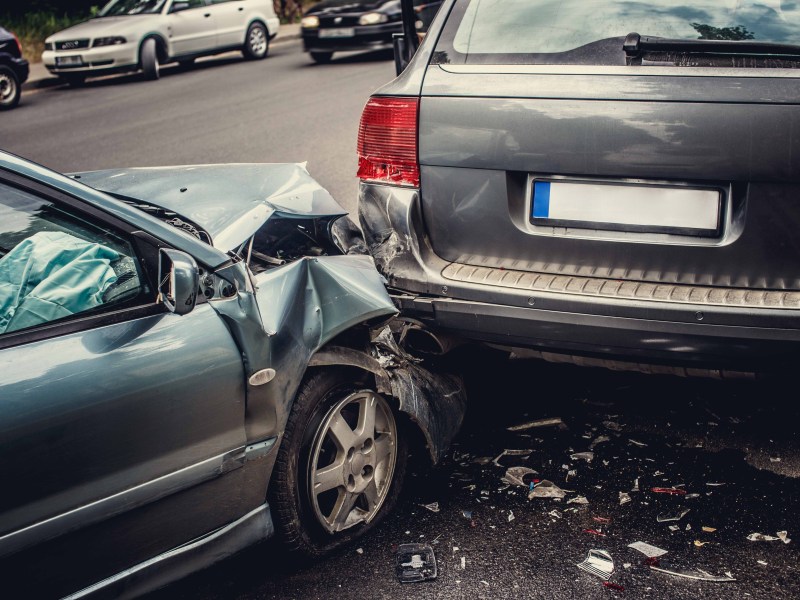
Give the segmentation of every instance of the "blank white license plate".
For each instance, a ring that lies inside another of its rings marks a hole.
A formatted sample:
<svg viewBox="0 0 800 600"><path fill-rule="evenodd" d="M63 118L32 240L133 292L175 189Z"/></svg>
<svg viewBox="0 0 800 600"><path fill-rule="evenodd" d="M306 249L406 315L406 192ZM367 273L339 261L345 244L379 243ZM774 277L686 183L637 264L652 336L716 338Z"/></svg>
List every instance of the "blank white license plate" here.
<svg viewBox="0 0 800 600"><path fill-rule="evenodd" d="M534 180L531 213L532 224L625 231L673 233L691 235L718 235L720 226L721 195L720 190L650 185Z"/></svg>
<svg viewBox="0 0 800 600"><path fill-rule="evenodd" d="M81 56L68 56L64 57L56 57L56 66L80 66L84 64Z"/></svg>
<svg viewBox="0 0 800 600"><path fill-rule="evenodd" d="M327 29L319 29L319 38L337 38L352 37L356 34L354 28L331 28Z"/></svg>

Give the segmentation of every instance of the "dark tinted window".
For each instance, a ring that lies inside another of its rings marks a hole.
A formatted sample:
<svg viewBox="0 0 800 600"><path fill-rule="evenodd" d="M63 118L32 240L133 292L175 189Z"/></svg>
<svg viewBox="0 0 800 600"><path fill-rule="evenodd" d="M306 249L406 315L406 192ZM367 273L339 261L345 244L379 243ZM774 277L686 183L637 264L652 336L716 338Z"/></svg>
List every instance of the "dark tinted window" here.
<svg viewBox="0 0 800 600"><path fill-rule="evenodd" d="M521 0L463 0L456 3L440 40L436 62L471 63L511 63L626 64L621 42L631 31L647 36L675 39L742 40L800 45L800 2L783 0Z"/></svg>

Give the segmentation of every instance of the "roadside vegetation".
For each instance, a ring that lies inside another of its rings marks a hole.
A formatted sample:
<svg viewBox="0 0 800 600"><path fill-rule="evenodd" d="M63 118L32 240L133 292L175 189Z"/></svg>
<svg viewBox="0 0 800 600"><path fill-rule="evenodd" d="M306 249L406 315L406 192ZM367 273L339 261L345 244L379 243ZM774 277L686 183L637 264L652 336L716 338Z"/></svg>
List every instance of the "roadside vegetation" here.
<svg viewBox="0 0 800 600"><path fill-rule="evenodd" d="M29 0L24 7L20 6L0 10L0 26L15 33L18 37L22 46L24 56L31 62L40 61L46 37L56 32L87 19L97 13L104 3L97 0ZM318 0L273 0L276 12L283 24L298 22L304 9Z"/></svg>

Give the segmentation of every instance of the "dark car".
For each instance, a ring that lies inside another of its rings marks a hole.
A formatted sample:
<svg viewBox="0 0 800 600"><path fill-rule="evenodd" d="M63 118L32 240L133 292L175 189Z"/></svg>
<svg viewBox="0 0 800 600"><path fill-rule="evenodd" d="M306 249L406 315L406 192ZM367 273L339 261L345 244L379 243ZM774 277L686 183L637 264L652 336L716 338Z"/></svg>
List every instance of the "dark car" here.
<svg viewBox="0 0 800 600"><path fill-rule="evenodd" d="M328 63L335 51L379 50L392 48L392 35L402 32L402 21L400 0L324 0L307 10L302 21L302 33L304 48L317 63ZM431 19L441 4L441 0L430 2L416 0L414 10L421 25Z"/></svg>
<svg viewBox="0 0 800 600"><path fill-rule="evenodd" d="M20 100L22 84L27 80L29 73L29 63L22 56L21 46L16 36L0 26L0 110L9 110L16 107Z"/></svg>
<svg viewBox="0 0 800 600"><path fill-rule="evenodd" d="M644 1L446 0L403 75L374 93L364 108L359 135L360 217L370 249L407 316L417 318L429 328L488 343L525 355L638 370L719 376L785 369L795 366L800 349L800 141L800 5L789 3L650 0Z"/></svg>

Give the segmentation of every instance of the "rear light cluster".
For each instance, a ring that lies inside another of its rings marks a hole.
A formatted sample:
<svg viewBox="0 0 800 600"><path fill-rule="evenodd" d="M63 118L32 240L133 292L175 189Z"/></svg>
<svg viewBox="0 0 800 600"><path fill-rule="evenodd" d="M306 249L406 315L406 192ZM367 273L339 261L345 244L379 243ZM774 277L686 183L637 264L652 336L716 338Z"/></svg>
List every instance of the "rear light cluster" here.
<svg viewBox="0 0 800 600"><path fill-rule="evenodd" d="M418 98L400 97L372 97L367 103L362 114L358 137L358 177L363 180L418 187L420 181L417 146Z"/></svg>
<svg viewBox="0 0 800 600"><path fill-rule="evenodd" d="M12 35L16 44L18 51L19 58L20 57L22 57L22 47L20 42L16 34L12 33Z"/></svg>

